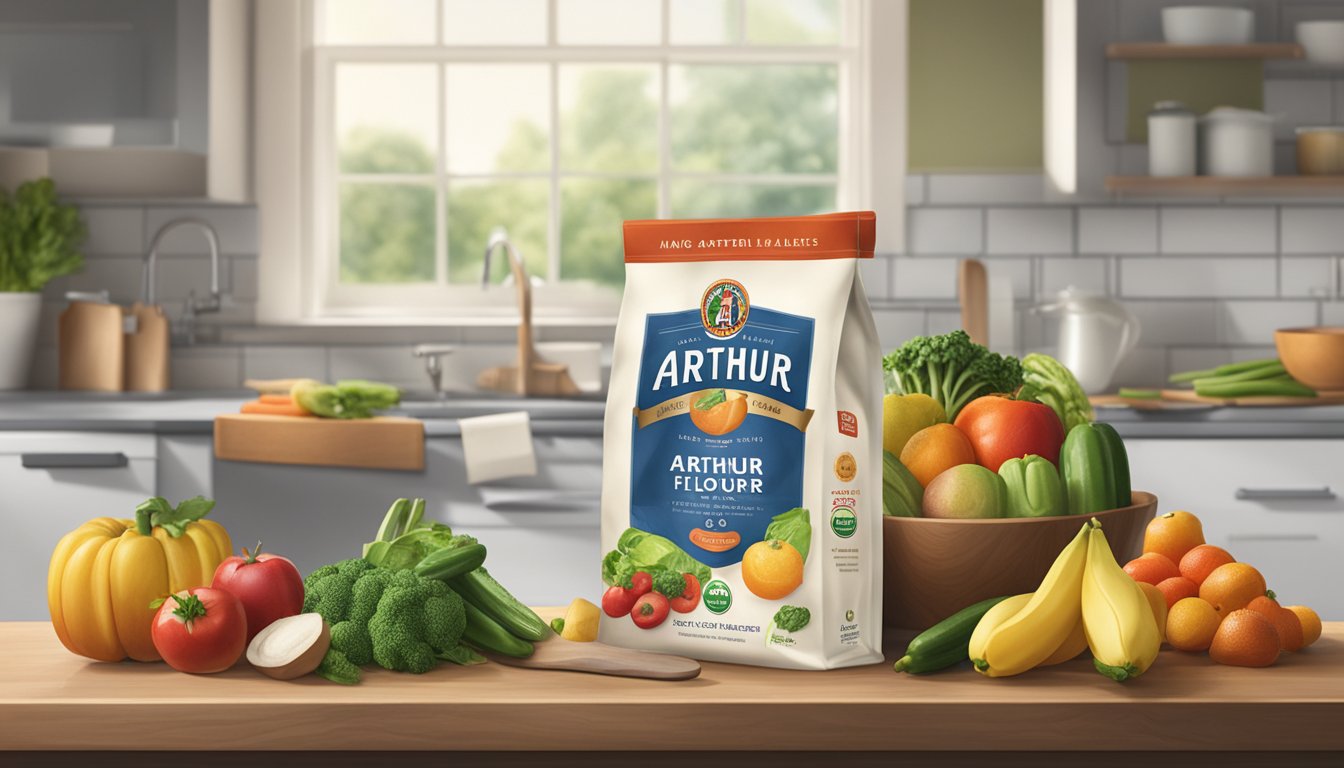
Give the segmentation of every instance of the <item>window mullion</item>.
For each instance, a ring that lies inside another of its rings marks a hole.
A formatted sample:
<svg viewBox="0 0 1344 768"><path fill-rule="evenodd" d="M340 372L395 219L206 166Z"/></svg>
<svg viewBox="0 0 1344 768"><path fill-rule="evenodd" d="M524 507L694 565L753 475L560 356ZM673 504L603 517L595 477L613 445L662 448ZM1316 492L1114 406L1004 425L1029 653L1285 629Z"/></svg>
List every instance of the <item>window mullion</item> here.
<svg viewBox="0 0 1344 768"><path fill-rule="evenodd" d="M437 140L435 188L435 260L436 282L440 285L447 285L449 272L448 263L450 256L448 252L448 224L447 209L449 192L446 181L448 162L446 138L446 112L448 95L446 88L446 63L436 67L437 75L436 102ZM438 6L441 12L441 2Z"/></svg>

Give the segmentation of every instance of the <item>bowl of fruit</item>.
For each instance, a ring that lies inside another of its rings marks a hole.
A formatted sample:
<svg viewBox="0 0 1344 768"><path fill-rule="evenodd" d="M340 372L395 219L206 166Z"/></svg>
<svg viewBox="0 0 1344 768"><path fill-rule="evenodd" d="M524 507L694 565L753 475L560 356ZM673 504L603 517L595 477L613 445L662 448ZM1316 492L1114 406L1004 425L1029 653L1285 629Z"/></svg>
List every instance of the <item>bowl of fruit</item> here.
<svg viewBox="0 0 1344 768"><path fill-rule="evenodd" d="M1034 591L1060 552L1089 520L1097 519L1118 562L1125 563L1140 553L1145 527L1157 512L1156 496L1131 489L1125 444L1110 424L1095 422L1089 402L1071 373L1053 358L1035 353L1022 359L991 353L958 330L947 335L912 339L884 360L890 394L884 398L883 534L884 624L921 631L963 608L988 598Z"/></svg>

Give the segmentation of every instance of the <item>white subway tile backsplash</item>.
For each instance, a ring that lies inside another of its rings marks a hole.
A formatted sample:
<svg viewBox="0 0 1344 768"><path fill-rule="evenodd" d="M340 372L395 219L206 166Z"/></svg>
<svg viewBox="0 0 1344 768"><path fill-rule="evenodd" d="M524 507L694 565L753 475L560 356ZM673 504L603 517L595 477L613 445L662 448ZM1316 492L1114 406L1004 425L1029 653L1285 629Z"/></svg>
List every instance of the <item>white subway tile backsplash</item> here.
<svg viewBox="0 0 1344 768"><path fill-rule="evenodd" d="M1163 207L1160 216L1160 245L1163 253L1178 254L1208 254L1212 255L1274 253L1277 249L1275 209L1267 207L1226 206L1217 208L1209 207Z"/></svg>
<svg viewBox="0 0 1344 768"><path fill-rule="evenodd" d="M1325 302L1320 305L1320 321L1322 325L1331 326L1344 326L1344 302Z"/></svg>
<svg viewBox="0 0 1344 768"><path fill-rule="evenodd" d="M1032 259L996 257L984 260L987 275L991 283L997 278L1005 277L1011 281L1014 299L1033 299L1035 295L1033 273L1033 264Z"/></svg>
<svg viewBox="0 0 1344 768"><path fill-rule="evenodd" d="M113 303L128 304L139 297L142 262L138 257L87 258L80 272L54 279L45 286L43 294L45 300L63 302L66 291L93 292L107 290Z"/></svg>
<svg viewBox="0 0 1344 768"><path fill-rule="evenodd" d="M144 209L140 207L116 207L84 206L79 210L87 228L87 239L81 249L87 256L123 255L142 255L144 247Z"/></svg>
<svg viewBox="0 0 1344 768"><path fill-rule="evenodd" d="M1020 254L1033 255L1066 254L1073 252L1073 209L1069 207L1053 207L1049 208L990 208L987 215L987 252L991 254Z"/></svg>
<svg viewBox="0 0 1344 768"><path fill-rule="evenodd" d="M1211 369L1232 362L1231 351L1225 347L1174 347L1169 350L1168 365L1170 374L1182 372Z"/></svg>
<svg viewBox="0 0 1344 768"><path fill-rule="evenodd" d="M243 349L242 363L243 377L249 379L310 378L327 381L328 375L327 350L321 347L281 346L248 346Z"/></svg>
<svg viewBox="0 0 1344 768"><path fill-rule="evenodd" d="M1121 387L1136 387L1140 388L1161 387L1165 382L1168 375L1166 352L1164 348L1140 346L1135 348L1119 363L1107 389L1112 392Z"/></svg>
<svg viewBox="0 0 1344 768"><path fill-rule="evenodd" d="M881 347L884 353L894 349L910 338L924 334L925 330L925 311L921 309L905 310L876 308L873 312Z"/></svg>
<svg viewBox="0 0 1344 768"><path fill-rule="evenodd" d="M170 357L170 367L171 387L176 390L226 390L240 388L242 381L241 349L229 346L198 346L194 347L173 347Z"/></svg>
<svg viewBox="0 0 1344 768"><path fill-rule="evenodd" d="M1049 300L1061 291L1071 286L1088 291L1103 294L1107 293L1108 285L1107 277L1108 267L1107 260L1103 258L1071 257L1057 257L1040 259L1040 299Z"/></svg>
<svg viewBox="0 0 1344 768"><path fill-rule="evenodd" d="M1283 207L1281 224L1282 253L1287 254L1335 254L1344 253L1344 206L1325 207Z"/></svg>
<svg viewBox="0 0 1344 768"><path fill-rule="evenodd" d="M187 218L199 218L209 222L218 235L221 252L227 254L255 255L258 251L258 210L252 206L214 206L206 207L180 206L150 207L146 212L145 245L164 224L176 219ZM160 244L161 253L171 255L208 255L209 251L205 236L197 228L183 227L172 231L164 237Z"/></svg>
<svg viewBox="0 0 1344 768"><path fill-rule="evenodd" d="M1136 298L1213 298L1272 297L1276 295L1277 261L1273 258L1159 258L1135 257L1122 260L1119 270L1121 296Z"/></svg>
<svg viewBox="0 0 1344 768"><path fill-rule="evenodd" d="M1276 139L1289 142L1295 138L1295 128L1304 125L1319 125L1330 124L1333 120L1331 92L1333 84L1330 80L1318 79L1267 79L1264 84L1264 110L1275 118L1274 131Z"/></svg>
<svg viewBox="0 0 1344 768"><path fill-rule="evenodd" d="M900 257L893 260L892 297L899 299L954 299L957 295L957 270L958 260L950 258L930 258Z"/></svg>
<svg viewBox="0 0 1344 768"><path fill-rule="evenodd" d="M858 260L859 269L865 292L870 300L890 298L890 284L891 266L892 256L885 254L878 254L871 258Z"/></svg>
<svg viewBox="0 0 1344 768"><path fill-rule="evenodd" d="M981 253L983 248L982 210L978 208L918 208L908 211L907 227L909 242L909 252L916 255L939 254L973 255Z"/></svg>
<svg viewBox="0 0 1344 768"><path fill-rule="evenodd" d="M384 382L409 390L426 391L432 387L425 371L424 361L414 356L410 346L334 346L327 351L329 375L332 381L347 379L369 379ZM444 365L452 367L453 359L451 355L444 358Z"/></svg>
<svg viewBox="0 0 1344 768"><path fill-rule="evenodd" d="M905 176L904 191L904 202L907 207L924 204L926 201L925 189L926 185L926 176L921 174L913 174Z"/></svg>
<svg viewBox="0 0 1344 768"><path fill-rule="evenodd" d="M248 257L229 257L229 295L237 299L253 300L258 297L258 275L256 258Z"/></svg>
<svg viewBox="0 0 1344 768"><path fill-rule="evenodd" d="M1218 326L1218 302L1208 300L1168 301L1146 301L1126 300L1124 305L1140 323L1140 344L1148 346L1217 344Z"/></svg>
<svg viewBox="0 0 1344 768"><path fill-rule="evenodd" d="M1157 208L1079 208L1078 219L1079 241L1078 252L1084 254L1150 254L1158 251L1157 222Z"/></svg>
<svg viewBox="0 0 1344 768"><path fill-rule="evenodd" d="M1274 344L1274 330L1283 327L1316 325L1317 303L1308 301L1220 301L1218 343L1235 345L1258 344Z"/></svg>
<svg viewBox="0 0 1344 768"><path fill-rule="evenodd" d="M210 297L211 265L209 257L169 257L157 259L157 282L156 295L159 302L166 305L181 305L193 290L198 298ZM227 295L228 267L227 263L221 263L221 291Z"/></svg>
<svg viewBox="0 0 1344 768"><path fill-rule="evenodd" d="M937 335L948 333L962 328L960 310L948 310L938 309L928 311L926 315L926 334Z"/></svg>
<svg viewBox="0 0 1344 768"><path fill-rule="evenodd" d="M1337 260L1332 257L1280 257L1280 296L1287 298L1329 298L1335 295L1337 275Z"/></svg>
<svg viewBox="0 0 1344 768"><path fill-rule="evenodd" d="M1043 199L1045 186L1044 176L1038 174L932 174L928 176L928 202L932 204L982 204L1039 202Z"/></svg>
<svg viewBox="0 0 1344 768"><path fill-rule="evenodd" d="M1231 356L1231 362L1244 362L1256 360L1263 360L1278 357L1277 348L1271 345L1260 345L1258 346L1245 346L1229 347L1229 351Z"/></svg>

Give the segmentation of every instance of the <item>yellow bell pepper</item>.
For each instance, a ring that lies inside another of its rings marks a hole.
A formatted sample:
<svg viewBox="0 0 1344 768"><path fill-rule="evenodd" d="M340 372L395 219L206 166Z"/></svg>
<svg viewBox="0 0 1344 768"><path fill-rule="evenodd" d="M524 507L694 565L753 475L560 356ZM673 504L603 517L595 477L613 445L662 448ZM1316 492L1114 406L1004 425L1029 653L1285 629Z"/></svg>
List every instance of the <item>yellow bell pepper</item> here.
<svg viewBox="0 0 1344 768"><path fill-rule="evenodd" d="M219 563L230 555L233 544L222 525L202 518L213 506L213 502L198 497L173 507L161 498L150 499L136 508L135 519L93 518L59 540L50 561L47 585L48 604L53 626L60 641L73 653L101 661L119 661L128 657L142 662L160 659L149 634L154 613L149 603L175 592L209 584Z"/></svg>
<svg viewBox="0 0 1344 768"><path fill-rule="evenodd" d="M579 642L591 642L597 639L601 613L599 608L594 604L582 598L575 598L567 609L561 634L563 639Z"/></svg>

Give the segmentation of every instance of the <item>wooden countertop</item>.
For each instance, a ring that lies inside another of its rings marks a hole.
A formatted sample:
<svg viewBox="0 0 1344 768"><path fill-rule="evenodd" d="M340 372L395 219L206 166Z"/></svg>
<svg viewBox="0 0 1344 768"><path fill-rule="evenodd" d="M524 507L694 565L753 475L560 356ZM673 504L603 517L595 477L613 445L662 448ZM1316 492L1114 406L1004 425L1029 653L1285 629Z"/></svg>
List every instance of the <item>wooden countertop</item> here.
<svg viewBox="0 0 1344 768"><path fill-rule="evenodd" d="M1271 750L1344 751L1344 622L1335 622L1316 645L1265 670L1214 665L1206 656L1166 651L1147 675L1123 686L1102 678L1083 660L1000 681L982 678L966 667L925 677L894 674L886 664L826 672L801 672L707 663L699 680L669 683L517 669L491 664L464 668L448 665L422 676L368 670L359 686L343 687L312 677L288 683L270 680L244 667L211 677L180 674L161 664L97 664L63 650L47 623L0 623L0 750L301 750L674 750Z"/></svg>

